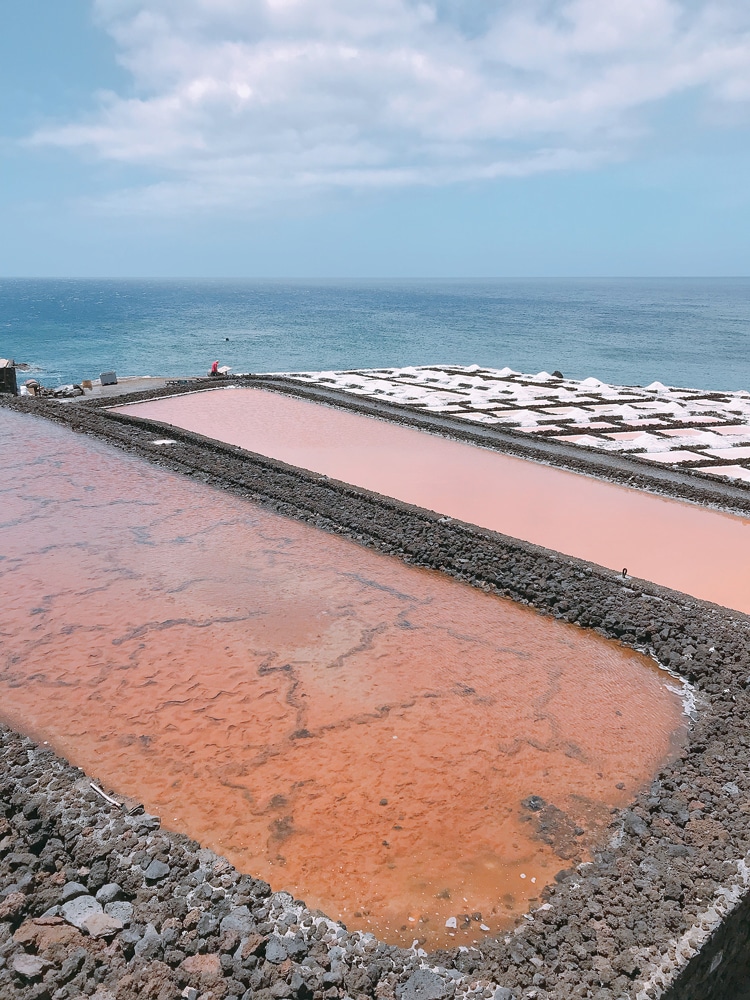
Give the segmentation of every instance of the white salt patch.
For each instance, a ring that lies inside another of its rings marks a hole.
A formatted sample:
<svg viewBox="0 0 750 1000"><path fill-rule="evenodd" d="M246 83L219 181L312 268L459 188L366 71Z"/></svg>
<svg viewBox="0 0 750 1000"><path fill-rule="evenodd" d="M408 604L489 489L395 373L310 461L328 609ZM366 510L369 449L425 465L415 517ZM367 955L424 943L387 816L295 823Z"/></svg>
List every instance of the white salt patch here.
<svg viewBox="0 0 750 1000"><path fill-rule="evenodd" d="M693 428L689 428L681 431L666 429L659 432L662 436L668 436L674 447L686 446L690 448L697 446L704 446L717 448L726 447L729 442L712 432Z"/></svg>
<svg viewBox="0 0 750 1000"><path fill-rule="evenodd" d="M750 439L750 426L746 425L729 425L731 426L717 427L712 429L714 433L724 436L741 437L744 439Z"/></svg>
<svg viewBox="0 0 750 1000"><path fill-rule="evenodd" d="M602 444L601 440L591 435L587 435L572 435L560 436L557 440L584 446L598 448L602 448Z"/></svg>
<svg viewBox="0 0 750 1000"><path fill-rule="evenodd" d="M660 428L669 425L660 417L649 417L651 418L633 419L627 419L623 421L623 426L632 429L636 429L646 427L652 428L653 427Z"/></svg>
<svg viewBox="0 0 750 1000"><path fill-rule="evenodd" d="M708 449L703 453L712 458L733 460L731 459L741 460L750 458L750 446L737 446L728 448L716 448Z"/></svg>
<svg viewBox="0 0 750 1000"><path fill-rule="evenodd" d="M703 460L703 455L686 451L676 451L672 452L657 454L644 454L637 457L652 461L667 464L678 464L688 462L698 462Z"/></svg>
<svg viewBox="0 0 750 1000"><path fill-rule="evenodd" d="M507 423L515 423L524 426L538 426L538 423L540 415L534 412L523 409L518 409L507 413L498 414L496 418L498 422Z"/></svg>
<svg viewBox="0 0 750 1000"><path fill-rule="evenodd" d="M496 424L499 422L499 418L493 415L473 412L459 411L461 412L454 412L452 415L460 419L482 424Z"/></svg>
<svg viewBox="0 0 750 1000"><path fill-rule="evenodd" d="M633 448L643 448L650 454L660 454L668 452L675 446L673 441L653 434L645 433L640 433L637 437L626 443L622 443L623 450L629 450Z"/></svg>
<svg viewBox="0 0 750 1000"><path fill-rule="evenodd" d="M666 429L661 432L662 434L677 438L682 437L688 437L692 438L701 435L702 432L694 428L690 427L689 428L677 429Z"/></svg>
<svg viewBox="0 0 750 1000"><path fill-rule="evenodd" d="M647 402L632 402L631 404L634 409L647 412L681 414L685 411L685 407L678 403L672 402L665 402L649 401Z"/></svg>
<svg viewBox="0 0 750 1000"><path fill-rule="evenodd" d="M575 407L584 406L588 407L588 401L585 397L581 398L581 393L567 389L559 389L559 388L549 394L550 400L560 404L575 406Z"/></svg>
<svg viewBox="0 0 750 1000"><path fill-rule="evenodd" d="M639 449L643 449L650 453L658 453L667 452L674 447L674 441L644 432L632 431L628 432L620 432L616 434L606 434L607 441L601 445L605 450L629 451Z"/></svg>
<svg viewBox="0 0 750 1000"><path fill-rule="evenodd" d="M526 403L539 401L545 395L545 390L539 387L529 386L519 386L513 388L513 395L518 402Z"/></svg>
<svg viewBox="0 0 750 1000"><path fill-rule="evenodd" d="M644 416L640 412L631 405L631 401L626 401L614 402L612 401L602 402L582 400L587 409L600 415L621 415L626 414L636 418Z"/></svg>
<svg viewBox="0 0 750 1000"><path fill-rule="evenodd" d="M500 405L496 400L489 399L485 393L480 397L470 397L468 401L473 408L480 411L489 409L493 409Z"/></svg>
<svg viewBox="0 0 750 1000"><path fill-rule="evenodd" d="M520 427L516 428L519 432L527 434L537 434L543 431L550 432L554 432L562 434L564 429L562 427L545 423L541 423L539 426L525 427Z"/></svg>
<svg viewBox="0 0 750 1000"><path fill-rule="evenodd" d="M618 414L622 417L624 421L636 423L644 422L644 416L642 412L636 409L631 404L623 404L618 407L610 411L613 415Z"/></svg>
<svg viewBox="0 0 750 1000"><path fill-rule="evenodd" d="M627 432L608 433L605 438L619 441L635 441L648 436L638 431L625 431Z"/></svg>
<svg viewBox="0 0 750 1000"><path fill-rule="evenodd" d="M716 476L734 479L739 479L750 482L750 470L741 466L735 465L730 466L726 466L710 468L698 468L694 470Z"/></svg>
<svg viewBox="0 0 750 1000"><path fill-rule="evenodd" d="M563 406L557 406L549 407L545 412L559 416L564 416L579 417L583 419L590 419L595 415L579 408L567 405Z"/></svg>

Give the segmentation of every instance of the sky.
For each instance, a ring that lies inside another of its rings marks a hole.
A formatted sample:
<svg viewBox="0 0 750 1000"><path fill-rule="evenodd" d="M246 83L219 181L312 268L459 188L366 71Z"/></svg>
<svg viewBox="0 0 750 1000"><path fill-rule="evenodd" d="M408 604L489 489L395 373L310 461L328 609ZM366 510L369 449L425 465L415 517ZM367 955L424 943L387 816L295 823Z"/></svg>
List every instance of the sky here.
<svg viewBox="0 0 750 1000"><path fill-rule="evenodd" d="M743 0L332 0L7 0L0 9L0 276L107 276L396 277L749 275L750 262L750 4Z"/></svg>

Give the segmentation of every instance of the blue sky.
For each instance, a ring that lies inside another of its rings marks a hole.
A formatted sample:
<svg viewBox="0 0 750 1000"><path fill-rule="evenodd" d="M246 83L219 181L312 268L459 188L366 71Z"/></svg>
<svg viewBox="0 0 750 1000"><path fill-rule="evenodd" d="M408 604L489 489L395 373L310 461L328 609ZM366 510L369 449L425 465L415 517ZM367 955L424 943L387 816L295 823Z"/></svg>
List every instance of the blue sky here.
<svg viewBox="0 0 750 1000"><path fill-rule="evenodd" d="M368 0L175 0L28 0L3 6L0 22L0 275L412 276L747 275L750 269L750 5L744 0Z"/></svg>

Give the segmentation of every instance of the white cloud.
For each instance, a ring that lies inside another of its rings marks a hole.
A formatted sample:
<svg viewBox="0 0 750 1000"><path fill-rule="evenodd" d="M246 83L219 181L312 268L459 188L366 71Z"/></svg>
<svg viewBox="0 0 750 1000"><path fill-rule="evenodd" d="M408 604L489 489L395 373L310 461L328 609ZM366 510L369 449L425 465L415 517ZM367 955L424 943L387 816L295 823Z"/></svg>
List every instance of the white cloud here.
<svg viewBox="0 0 750 1000"><path fill-rule="evenodd" d="M284 193L451 182L585 168L626 155L648 134L648 109L690 91L722 106L750 101L750 7L742 0L458 0L137 0L95 0L98 20L116 41L121 62L133 76L131 95L103 94L92 118L38 130L29 142L91 151L103 159L147 168L162 178L153 187L117 193L111 204L177 211L187 206L250 205Z"/></svg>

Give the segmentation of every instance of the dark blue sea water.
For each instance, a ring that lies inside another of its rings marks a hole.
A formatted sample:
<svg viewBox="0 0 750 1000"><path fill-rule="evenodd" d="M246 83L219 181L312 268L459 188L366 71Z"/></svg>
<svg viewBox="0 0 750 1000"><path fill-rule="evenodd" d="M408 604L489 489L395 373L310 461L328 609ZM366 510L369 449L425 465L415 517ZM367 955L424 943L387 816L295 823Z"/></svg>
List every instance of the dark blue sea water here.
<svg viewBox="0 0 750 1000"><path fill-rule="evenodd" d="M480 364L532 372L559 369L569 377L595 376L607 382L647 384L656 379L668 384L730 389L750 388L750 279L649 279L318 281L0 279L0 355L33 364L37 378L49 386L96 376L103 370L115 369L119 375L162 374L173 376L205 373L215 358L239 371L317 370L436 363Z"/></svg>

